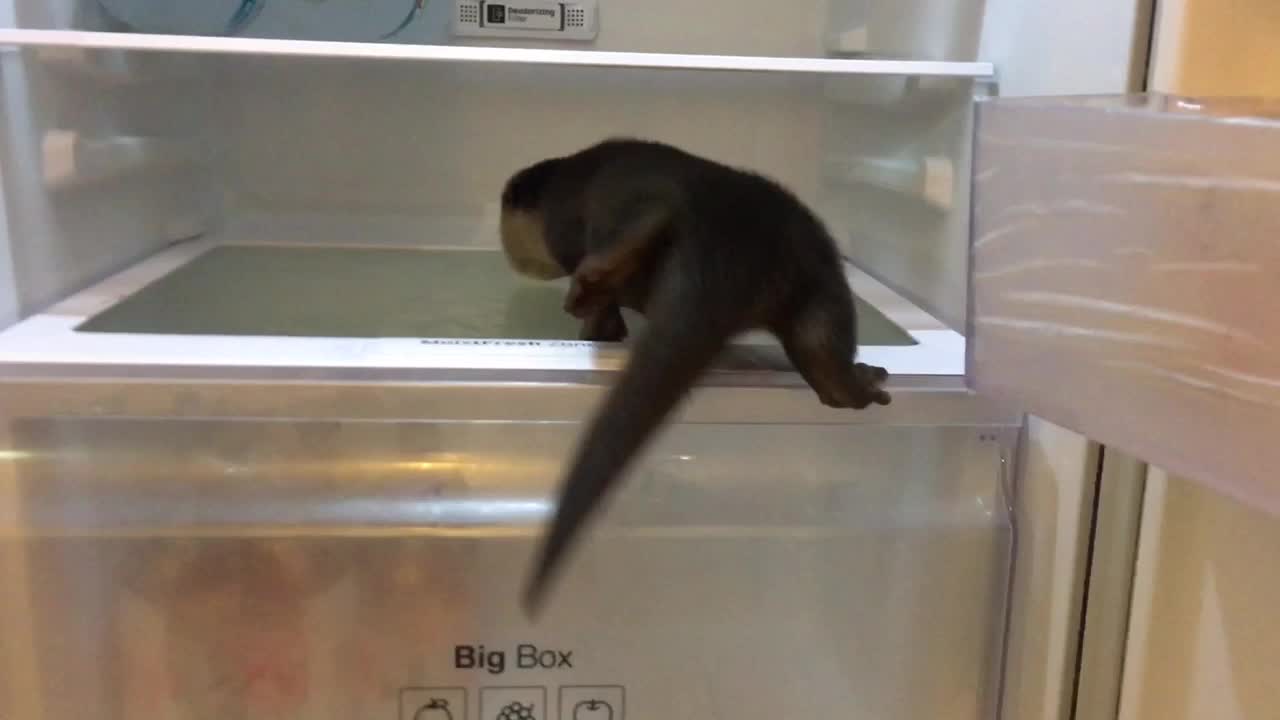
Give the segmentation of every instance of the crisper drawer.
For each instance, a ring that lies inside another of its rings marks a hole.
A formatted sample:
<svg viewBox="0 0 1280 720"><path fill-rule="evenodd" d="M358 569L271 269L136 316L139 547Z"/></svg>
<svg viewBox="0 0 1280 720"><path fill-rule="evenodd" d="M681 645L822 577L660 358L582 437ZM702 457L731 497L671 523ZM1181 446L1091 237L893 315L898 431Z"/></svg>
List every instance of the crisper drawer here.
<svg viewBox="0 0 1280 720"><path fill-rule="evenodd" d="M30 719L95 718L594 718L690 718L723 717L988 718L996 711L1011 533L1006 493L1007 428L993 422L876 425L683 422L671 428L647 455L570 567L543 620L527 623L515 600L578 423L545 421L235 418L233 410L191 390L188 417L75 415L9 418L3 449L3 538L0 545L0 634L5 638L0 716ZM406 392L430 404L428 389ZM533 714L506 714L516 702Z"/></svg>

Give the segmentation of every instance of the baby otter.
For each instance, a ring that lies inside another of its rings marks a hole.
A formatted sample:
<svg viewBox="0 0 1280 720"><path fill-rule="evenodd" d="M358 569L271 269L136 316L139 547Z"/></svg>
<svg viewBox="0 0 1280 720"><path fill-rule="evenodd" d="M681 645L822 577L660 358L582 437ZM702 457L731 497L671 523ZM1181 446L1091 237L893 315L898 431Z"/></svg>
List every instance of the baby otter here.
<svg viewBox="0 0 1280 720"><path fill-rule="evenodd" d="M564 309L583 321L582 339L617 342L628 334L620 309L630 308L644 315L648 327L634 345L630 360L585 433L561 487L558 507L523 598L526 613L536 614L551 581L580 530L635 457L734 336L758 328L777 336L789 359L826 406L858 409L891 403L883 386L888 376L883 368L853 362L856 349L855 305L835 242L817 216L781 185L763 176L705 159L663 143L633 139L609 139L571 155L544 160L513 174L502 191L501 242L514 270L539 279L572 278Z"/></svg>

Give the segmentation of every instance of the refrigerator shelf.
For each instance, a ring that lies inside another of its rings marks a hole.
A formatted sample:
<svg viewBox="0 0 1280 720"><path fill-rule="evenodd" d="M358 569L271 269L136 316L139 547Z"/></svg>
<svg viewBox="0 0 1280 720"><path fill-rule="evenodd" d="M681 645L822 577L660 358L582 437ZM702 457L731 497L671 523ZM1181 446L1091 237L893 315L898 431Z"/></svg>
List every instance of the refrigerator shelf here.
<svg viewBox="0 0 1280 720"><path fill-rule="evenodd" d="M241 244L225 239L179 243L0 333L0 363L73 368L121 364L145 375L149 366L175 366L198 369L215 378L221 370L258 368L464 371L510 382L545 377L542 373L613 372L622 367L627 344L588 343L573 339L574 326L561 318L556 287L517 280L494 250ZM965 339L864 273L850 267L849 280L863 307L862 361L887 367L894 375L959 376L964 373ZM774 338L761 334L745 335L717 370L753 384L776 384L779 375L794 375ZM464 279L436 276L437 292L432 296L428 268L435 264ZM289 278L269 270L281 263L290 268ZM406 273L396 265L412 265L424 274ZM423 307L395 312L409 302ZM266 287L272 277L279 277L279 286ZM449 317L422 320L433 313Z"/></svg>
<svg viewBox="0 0 1280 720"><path fill-rule="evenodd" d="M986 79L995 77L992 63L881 59L690 54L509 47L495 47L195 36L64 30L12 29L0 29L0 46L109 49L155 52L257 56L265 55L341 59L569 66L866 76L944 77Z"/></svg>

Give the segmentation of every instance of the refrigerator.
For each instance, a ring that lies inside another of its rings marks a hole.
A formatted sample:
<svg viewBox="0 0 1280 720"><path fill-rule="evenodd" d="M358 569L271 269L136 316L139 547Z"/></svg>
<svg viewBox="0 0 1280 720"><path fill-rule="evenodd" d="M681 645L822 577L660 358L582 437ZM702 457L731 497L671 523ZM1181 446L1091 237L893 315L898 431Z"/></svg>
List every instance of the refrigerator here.
<svg viewBox="0 0 1280 720"><path fill-rule="evenodd" d="M1259 413L1232 453L1151 401L1166 390L1104 371L1164 361L1093 340L1139 329L1113 327L1114 307L1149 284L1102 281L1082 271L1115 269L1099 252L1135 247L1123 262L1175 261L1151 230L1273 219L1248 188L1232 214L1204 210L1217 185L1147 191L1132 175L1169 172L1170 149L1207 137L1225 149L1205 171L1271 182L1265 154L1280 149L1269 104L1150 95L1168 10L1146 2L804 0L797 2L326 0L15 0L0 5L0 717L399 719L776 718L1117 718L1132 690L1144 577L1150 465L1266 513L1275 494L1257 479L1273 414L1249 397L1215 405L1194 387L1174 399L1226 417ZM893 404L857 412L824 408L767 335L741 336L629 471L535 621L517 601L569 454L628 357L629 343L585 343L560 308L567 283L524 280L509 270L498 246L499 191L515 169L616 135L656 139L776 178L817 212L837 240L859 311L859 359L888 368ZM1149 318L1186 331L1211 323L1216 306L1193 318L1167 307ZM1243 358L1270 361L1273 341L1264 334ZM1073 368L1099 370L1100 385L1069 376Z"/></svg>

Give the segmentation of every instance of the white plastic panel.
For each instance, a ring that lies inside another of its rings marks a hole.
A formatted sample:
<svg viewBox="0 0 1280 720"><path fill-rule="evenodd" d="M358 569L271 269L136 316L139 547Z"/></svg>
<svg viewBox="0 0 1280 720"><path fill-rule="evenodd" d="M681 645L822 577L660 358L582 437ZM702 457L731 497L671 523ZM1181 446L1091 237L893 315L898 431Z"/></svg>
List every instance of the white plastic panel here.
<svg viewBox="0 0 1280 720"><path fill-rule="evenodd" d="M10 49L0 52L0 166L6 234L0 243L13 285L0 285L17 315L25 315L134 262L168 242L194 237L209 229L218 216L219 206L209 152L212 139L208 132L214 98L201 91L209 76L180 58L141 67L119 55L50 49L35 62L31 54Z"/></svg>
<svg viewBox="0 0 1280 720"><path fill-rule="evenodd" d="M967 249L973 85L928 78L880 81L856 84L843 77L828 83L829 106L823 120L823 208L828 208L837 227L845 228L842 238L851 261L927 310L957 332L964 332L967 297Z"/></svg>

